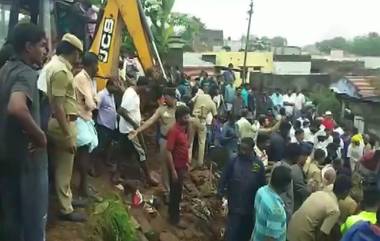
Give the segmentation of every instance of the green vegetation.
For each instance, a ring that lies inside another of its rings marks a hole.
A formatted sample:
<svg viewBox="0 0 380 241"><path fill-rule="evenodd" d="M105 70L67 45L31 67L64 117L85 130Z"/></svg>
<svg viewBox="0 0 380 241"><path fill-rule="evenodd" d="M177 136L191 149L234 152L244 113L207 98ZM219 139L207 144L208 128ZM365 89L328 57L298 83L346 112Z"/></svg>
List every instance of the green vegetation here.
<svg viewBox="0 0 380 241"><path fill-rule="evenodd" d="M200 20L200 19L186 14L178 13L172 13L172 9L176 0L142 0L142 4L146 15L151 21L151 30L156 42L159 53L164 56L168 53L168 45L172 36L178 36L182 38L185 42L185 47L188 48L191 44L193 38L195 34L199 33L200 30L204 29L204 24Z"/></svg>
<svg viewBox="0 0 380 241"><path fill-rule="evenodd" d="M281 36L276 36L272 38L271 38L264 36L260 37L256 37L250 36L248 47L249 52L250 51L270 51L272 47L283 47L287 46L287 39ZM246 36L243 35L241 38L241 42L244 43L246 42Z"/></svg>
<svg viewBox="0 0 380 241"><path fill-rule="evenodd" d="M341 109L341 104L332 91L325 87L322 87L318 90L316 90L311 93L310 92L310 97L317 107L318 113L321 114L325 113L326 111L330 111L333 113L340 113ZM335 118L338 119L339 115L336 115Z"/></svg>
<svg viewBox="0 0 380 241"><path fill-rule="evenodd" d="M97 205L96 205L93 219L91 226L89 241L137 241L137 237L135 229L131 221L131 219L121 200L113 199L109 199Z"/></svg>
<svg viewBox="0 0 380 241"><path fill-rule="evenodd" d="M315 44L319 51L326 53L330 53L330 51L334 49L338 49L343 50L356 55L363 56L380 56L380 37L378 33L373 32L363 36L357 36L352 40L348 40L342 37L338 37L331 39L322 41Z"/></svg>
<svg viewBox="0 0 380 241"><path fill-rule="evenodd" d="M164 58L168 52L168 47L172 37L175 36L180 37L184 43L184 48L188 51L192 51L192 41L194 36L206 27L199 18L181 13L172 13L172 10L175 0L141 0L145 15L149 18L151 24L150 26L159 54ZM134 52L134 46L128 33L126 30L123 34L122 44L123 48L131 52Z"/></svg>

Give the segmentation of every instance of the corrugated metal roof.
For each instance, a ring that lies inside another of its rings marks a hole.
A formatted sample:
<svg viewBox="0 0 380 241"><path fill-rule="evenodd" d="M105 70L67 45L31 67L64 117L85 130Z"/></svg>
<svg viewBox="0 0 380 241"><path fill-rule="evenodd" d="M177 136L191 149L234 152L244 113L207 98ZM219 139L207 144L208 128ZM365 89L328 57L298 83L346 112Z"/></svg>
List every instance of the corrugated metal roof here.
<svg viewBox="0 0 380 241"><path fill-rule="evenodd" d="M379 89L380 83L380 78L375 76L346 76L345 78L353 84L356 89L359 96L363 99L368 99L376 97L380 97L380 87Z"/></svg>

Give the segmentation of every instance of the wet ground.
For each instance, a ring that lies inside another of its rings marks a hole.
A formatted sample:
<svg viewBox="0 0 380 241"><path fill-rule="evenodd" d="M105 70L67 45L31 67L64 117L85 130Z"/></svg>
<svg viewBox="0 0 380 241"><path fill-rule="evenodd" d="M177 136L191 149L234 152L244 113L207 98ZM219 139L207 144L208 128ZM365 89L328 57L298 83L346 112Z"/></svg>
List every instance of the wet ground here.
<svg viewBox="0 0 380 241"><path fill-rule="evenodd" d="M224 221L218 201L213 193L215 189L215 177L212 170L204 170L192 171L186 180L181 208L181 215L188 227L184 230L178 229L169 224L167 220L167 207L164 203L161 187L153 188L143 186L141 192L146 200L150 199L153 196L158 199L158 205L157 209L153 209L153 213L143 207L135 208L130 208L131 196L124 193L111 183L110 170L104 166L101 169L101 176L96 178L91 178L91 184L102 197L109 197L116 193L120 194L125 201L127 208L137 224L138 234L141 241L151 240L170 241L219 241L223 232ZM57 219L56 200L51 196L47 240L50 241L86 241L90 237L89 228L91 221L83 224L77 223L63 222ZM160 175L160 169L159 162L157 158L158 151L154 143L148 141L147 144L149 152L148 158L149 166L153 171L155 176L159 179ZM137 165L131 164L130 173L138 173ZM85 210L91 218L93 210L89 209ZM145 139L153 140L152 136ZM75 191L75 176L74 178L74 193Z"/></svg>

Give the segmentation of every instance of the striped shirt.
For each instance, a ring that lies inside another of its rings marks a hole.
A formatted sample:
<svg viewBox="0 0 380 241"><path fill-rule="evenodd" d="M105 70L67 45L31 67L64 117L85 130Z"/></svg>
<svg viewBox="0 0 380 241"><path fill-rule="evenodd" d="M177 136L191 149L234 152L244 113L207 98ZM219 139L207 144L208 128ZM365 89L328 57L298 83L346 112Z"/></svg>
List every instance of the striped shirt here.
<svg viewBox="0 0 380 241"><path fill-rule="evenodd" d="M251 241L265 241L268 237L273 239L276 241L286 241L286 228L287 224L286 219L286 214L283 201L280 196L276 193L267 185L258 190L255 199L256 220L254 229Z"/></svg>

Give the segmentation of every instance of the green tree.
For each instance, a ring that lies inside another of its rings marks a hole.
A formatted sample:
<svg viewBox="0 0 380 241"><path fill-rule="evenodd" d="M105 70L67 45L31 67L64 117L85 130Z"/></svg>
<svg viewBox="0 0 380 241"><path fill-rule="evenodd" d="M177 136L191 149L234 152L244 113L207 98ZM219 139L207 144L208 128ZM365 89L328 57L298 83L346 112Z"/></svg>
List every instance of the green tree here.
<svg viewBox="0 0 380 241"><path fill-rule="evenodd" d="M380 56L380 36L376 33L370 33L366 36L361 36L355 37L353 41L352 42L351 49L351 53L358 55L365 56Z"/></svg>
<svg viewBox="0 0 380 241"><path fill-rule="evenodd" d="M345 38L341 37L335 37L335 38L327 40L325 40L316 43L316 47L322 52L327 53L331 53L329 52L334 49L347 50L345 51L349 50L350 46L350 44Z"/></svg>
<svg viewBox="0 0 380 241"><path fill-rule="evenodd" d="M340 113L341 109L341 104L332 91L325 87L319 87L321 88L315 90L311 93L310 94L310 98L311 98L313 102L317 107L318 113L322 114L326 112L326 111L330 111L334 113ZM335 117L338 118L338 116Z"/></svg>
<svg viewBox="0 0 380 241"><path fill-rule="evenodd" d="M175 0L142 0L142 3L146 16L150 18L151 22L151 30L157 45L158 50L161 55L165 55L168 50L168 41L170 37L174 34L174 29L173 20L171 20L171 12L174 5Z"/></svg>
<svg viewBox="0 0 380 241"><path fill-rule="evenodd" d="M179 36L184 40L185 44L184 48L192 51L192 42L195 36L199 34L201 31L205 29L205 24L198 18L194 16L191 16L187 14L179 13L172 13L171 17L169 21L172 25L179 28L178 32L175 34Z"/></svg>
<svg viewBox="0 0 380 241"><path fill-rule="evenodd" d="M90 0L90 2L94 5L98 6L99 7L106 1L104 0Z"/></svg>
<svg viewBox="0 0 380 241"><path fill-rule="evenodd" d="M263 51L269 51L271 48L271 39L265 36L260 38L255 38L251 40L250 40L248 48L251 51L256 51L254 50Z"/></svg>
<svg viewBox="0 0 380 241"><path fill-rule="evenodd" d="M271 42L272 47L282 47L287 46L287 39L283 37L279 36L275 36L277 37L273 37L270 42Z"/></svg>

